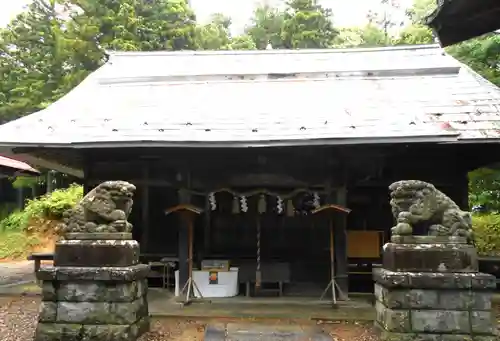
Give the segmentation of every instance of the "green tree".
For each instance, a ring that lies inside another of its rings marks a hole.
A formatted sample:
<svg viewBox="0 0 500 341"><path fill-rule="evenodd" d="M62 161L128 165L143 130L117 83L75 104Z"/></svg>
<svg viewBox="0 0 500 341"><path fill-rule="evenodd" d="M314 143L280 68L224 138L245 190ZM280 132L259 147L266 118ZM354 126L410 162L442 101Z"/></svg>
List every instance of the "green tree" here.
<svg viewBox="0 0 500 341"><path fill-rule="evenodd" d="M281 11L268 5L264 5L256 8L254 12L251 25L245 29L246 32L252 39L256 48L261 50L265 49L269 43L276 49L283 48L284 46L281 35L284 24L284 12Z"/></svg>
<svg viewBox="0 0 500 341"><path fill-rule="evenodd" d="M435 42L435 40L431 30L427 27L423 25L419 24L412 24L403 28L403 29L395 39L394 37L393 44L396 45L408 45L431 44Z"/></svg>
<svg viewBox="0 0 500 341"><path fill-rule="evenodd" d="M287 9L284 15L284 22L281 37L285 48L299 49L322 48L328 48L333 46L335 37L338 35L338 31L333 26L331 10L325 8L320 5L314 0L291 0L287 2Z"/></svg>
<svg viewBox="0 0 500 341"><path fill-rule="evenodd" d="M58 16L56 9L57 2L53 0L48 1L40 0L34 0L29 6L25 12L20 14L5 28L0 31L0 124L44 108L53 101L62 95L61 87L70 72L67 64L68 58L67 45L61 29L62 20Z"/></svg>
<svg viewBox="0 0 500 341"><path fill-rule="evenodd" d="M367 17L369 24L369 26L373 27L375 26L380 28L384 35L384 45L392 45L391 35L392 37L391 30L395 27L400 27L404 24L401 19L397 17L397 13L401 8L399 0L379 0L377 10L371 10L367 13Z"/></svg>
<svg viewBox="0 0 500 341"><path fill-rule="evenodd" d="M70 23L76 39L85 40L93 50L112 49L110 50L133 51L176 50L195 49L196 21L194 13L190 8L185 0L162 0L148 1L126 0L68 0L80 11L73 11L72 19Z"/></svg>
<svg viewBox="0 0 500 341"><path fill-rule="evenodd" d="M228 49L233 50L254 50L258 49L252 37L246 34L236 36L231 39L231 43L227 46Z"/></svg>
<svg viewBox="0 0 500 341"><path fill-rule="evenodd" d="M500 34L492 33L477 38L466 41L456 45L451 46L446 49L449 54L470 67L480 75L500 87Z"/></svg>
<svg viewBox="0 0 500 341"><path fill-rule="evenodd" d="M469 173L469 205L472 207L476 205L486 205L488 209L500 212L500 172L498 169L485 167L477 169Z"/></svg>
<svg viewBox="0 0 500 341"><path fill-rule="evenodd" d="M196 23L194 14L187 4L185 0L157 0L153 1L121 0L34 0L25 12L21 14L4 29L0 30L0 123L5 122L42 109L68 92L105 61L105 50L146 51L196 49Z"/></svg>
<svg viewBox="0 0 500 341"><path fill-rule="evenodd" d="M211 22L205 25L199 25L196 29L196 45L199 49L204 50L216 50L227 49L231 42L230 27L231 23L231 19L219 13L216 13L211 16Z"/></svg>
<svg viewBox="0 0 500 341"><path fill-rule="evenodd" d="M386 38L385 34L383 30L377 26L372 24L368 24L363 27L354 27L341 29L338 36L335 39L335 46L340 47L371 47L384 46L386 43Z"/></svg>
<svg viewBox="0 0 500 341"><path fill-rule="evenodd" d="M424 24L426 17L432 13L436 9L437 5L436 0L415 0L410 8L406 10L406 14L413 24Z"/></svg>
<svg viewBox="0 0 500 341"><path fill-rule="evenodd" d="M426 44L430 44L435 42L435 40L431 29L423 23L425 19L436 7L436 3L435 0L415 0L410 8L406 10L406 15L410 22L406 25L395 39L393 43L396 45L407 44L405 45Z"/></svg>

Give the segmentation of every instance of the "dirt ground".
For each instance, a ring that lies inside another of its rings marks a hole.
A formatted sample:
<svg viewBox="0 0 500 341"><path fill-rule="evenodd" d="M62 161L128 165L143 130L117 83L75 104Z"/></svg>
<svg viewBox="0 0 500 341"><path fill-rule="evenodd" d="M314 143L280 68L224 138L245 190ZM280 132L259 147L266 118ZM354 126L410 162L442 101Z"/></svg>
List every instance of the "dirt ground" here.
<svg viewBox="0 0 500 341"><path fill-rule="evenodd" d="M292 324L304 325L317 324L321 324L326 333L330 334L333 341L378 341L374 334L370 325L353 323L323 323L312 321L280 320L266 320L262 321L252 320L244 320L222 319L212 320L202 319L196 320L172 318L166 318L162 319L153 319L152 324L151 332L141 337L140 341L199 341L203 340L205 326L209 323L239 322L275 324L275 325ZM0 333L2 341L30 341L32 340L37 321L39 302L39 298L33 297L0 297Z"/></svg>

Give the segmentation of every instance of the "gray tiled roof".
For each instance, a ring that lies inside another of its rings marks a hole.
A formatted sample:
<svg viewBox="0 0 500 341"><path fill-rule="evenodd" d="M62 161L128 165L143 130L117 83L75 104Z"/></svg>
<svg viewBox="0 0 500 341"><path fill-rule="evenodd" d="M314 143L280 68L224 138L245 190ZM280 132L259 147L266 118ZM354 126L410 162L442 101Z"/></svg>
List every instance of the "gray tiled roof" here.
<svg viewBox="0 0 500 341"><path fill-rule="evenodd" d="M437 46L406 47L369 49L288 51L284 50L240 52L152 52L112 53L108 62L63 98L42 111L0 126L0 145L70 145L77 147L99 144L104 145L163 145L248 146L300 144L435 141L443 142L492 140L500 138L500 90L446 54Z"/></svg>

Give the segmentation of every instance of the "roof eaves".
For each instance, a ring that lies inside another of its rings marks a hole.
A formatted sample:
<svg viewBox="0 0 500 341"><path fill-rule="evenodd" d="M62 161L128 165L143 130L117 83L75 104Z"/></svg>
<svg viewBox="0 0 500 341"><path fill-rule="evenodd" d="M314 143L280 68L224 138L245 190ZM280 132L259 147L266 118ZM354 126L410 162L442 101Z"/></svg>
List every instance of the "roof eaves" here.
<svg viewBox="0 0 500 341"><path fill-rule="evenodd" d="M433 29L442 47L446 47L487 33L497 31L500 27L500 23L497 18L500 13L500 3L496 0L480 1L458 0L438 0L438 6L432 13L425 18L424 23Z"/></svg>
<svg viewBox="0 0 500 341"><path fill-rule="evenodd" d="M411 143L437 143L456 142L459 134L454 132L437 135L407 136L381 137L367 137L345 138L319 139L291 140L232 141L122 141L109 141L87 142L64 144L31 144L21 143L17 144L13 143L8 144L0 142L0 146L13 148L20 147L43 148L58 148L62 147L74 149L103 148L133 148L137 147L146 148L170 147L181 148L249 148L272 147L301 146L314 146L370 144Z"/></svg>

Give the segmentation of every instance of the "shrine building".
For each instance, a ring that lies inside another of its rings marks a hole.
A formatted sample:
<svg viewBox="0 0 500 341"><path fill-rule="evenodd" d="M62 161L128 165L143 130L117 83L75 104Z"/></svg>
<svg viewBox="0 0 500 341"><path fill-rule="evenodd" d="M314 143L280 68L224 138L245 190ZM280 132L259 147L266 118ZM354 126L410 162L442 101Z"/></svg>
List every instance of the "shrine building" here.
<svg viewBox="0 0 500 341"><path fill-rule="evenodd" d="M417 179L431 182L467 211L468 207L468 171L498 161L500 136L500 90L435 45L362 49L171 52L112 52L107 62L66 95L46 109L0 126L0 153L28 162L36 167L53 169L81 178L86 191L106 180L126 180L137 186L131 218L134 237L140 242L142 258L146 261L170 260L176 264L178 287L188 280L190 265L196 270L208 264L238 269L238 293L258 296L260 289L274 290L278 295L319 297L330 281L332 264L335 280L342 293L372 290L371 268L380 262L381 250L394 223L389 205L388 186L396 180ZM188 205L194 213L192 235L185 229L180 215L175 213L179 205Z"/></svg>

